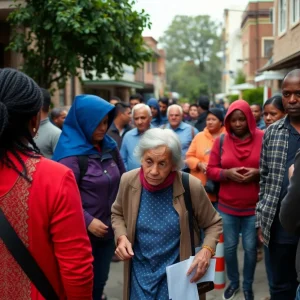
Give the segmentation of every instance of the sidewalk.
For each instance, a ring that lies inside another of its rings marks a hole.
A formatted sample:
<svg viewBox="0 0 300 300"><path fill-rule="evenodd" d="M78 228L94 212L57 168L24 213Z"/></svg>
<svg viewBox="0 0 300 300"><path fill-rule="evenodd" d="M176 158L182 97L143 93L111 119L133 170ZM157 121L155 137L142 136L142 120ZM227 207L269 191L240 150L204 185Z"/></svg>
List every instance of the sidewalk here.
<svg viewBox="0 0 300 300"><path fill-rule="evenodd" d="M122 300L123 275L123 263L122 262L118 263L112 263L111 266L109 281L107 282L106 291L105 291L108 297L108 300ZM264 297L268 296L268 286L265 269L264 262L263 260L258 263L256 268L255 279L253 288L255 296L255 299L259 300L264 298ZM209 293L208 292L206 299L209 300L217 300L222 299L223 290L215 290ZM243 254L241 244L238 252L238 256L240 264L240 274L242 274L243 258ZM238 295L234 300L244 300L243 294L241 289Z"/></svg>

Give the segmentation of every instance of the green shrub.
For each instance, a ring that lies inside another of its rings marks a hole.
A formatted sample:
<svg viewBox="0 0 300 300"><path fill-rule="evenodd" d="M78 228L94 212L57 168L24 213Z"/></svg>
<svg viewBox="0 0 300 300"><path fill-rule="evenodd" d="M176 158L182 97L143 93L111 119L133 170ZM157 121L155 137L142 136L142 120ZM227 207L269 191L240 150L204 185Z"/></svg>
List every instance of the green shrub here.
<svg viewBox="0 0 300 300"><path fill-rule="evenodd" d="M228 99L229 103L231 103L239 99L239 95L234 94L232 95L228 95L226 98Z"/></svg>
<svg viewBox="0 0 300 300"><path fill-rule="evenodd" d="M250 105L256 103L262 105L263 105L264 93L264 88L262 87L261 87L254 89L244 90L242 94L243 94L243 96L242 98L250 104Z"/></svg>

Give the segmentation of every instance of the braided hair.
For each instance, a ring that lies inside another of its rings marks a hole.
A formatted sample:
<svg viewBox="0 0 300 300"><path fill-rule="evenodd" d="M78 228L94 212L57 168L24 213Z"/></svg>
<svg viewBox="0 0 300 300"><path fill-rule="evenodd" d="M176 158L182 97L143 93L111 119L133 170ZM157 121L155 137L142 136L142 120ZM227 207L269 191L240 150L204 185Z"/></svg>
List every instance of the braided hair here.
<svg viewBox="0 0 300 300"><path fill-rule="evenodd" d="M42 94L39 87L30 77L19 71L8 68L0 69L0 163L5 165L10 168L14 169L19 175L30 181L25 163L19 154L21 153L29 157L37 157L40 152L34 141L29 129L29 123L32 118L38 114L42 106ZM8 153L12 154L22 166L23 170L21 172L8 155Z"/></svg>

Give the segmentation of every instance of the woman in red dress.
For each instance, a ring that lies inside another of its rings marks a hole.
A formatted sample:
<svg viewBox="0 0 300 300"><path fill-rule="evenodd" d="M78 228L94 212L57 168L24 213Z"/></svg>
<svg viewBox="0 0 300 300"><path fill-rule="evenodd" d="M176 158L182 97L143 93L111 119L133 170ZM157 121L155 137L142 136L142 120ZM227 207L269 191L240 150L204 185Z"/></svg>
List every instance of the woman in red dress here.
<svg viewBox="0 0 300 300"><path fill-rule="evenodd" d="M11 69L0 69L0 208L49 281L59 299L70 299L91 300L93 279L91 246L85 228L80 197L74 176L72 171L62 165L41 157L33 139L39 127L40 111L42 104L42 95L40 89L34 81L21 72ZM0 239L0 300L43 300L43 297L8 250L5 244Z"/></svg>

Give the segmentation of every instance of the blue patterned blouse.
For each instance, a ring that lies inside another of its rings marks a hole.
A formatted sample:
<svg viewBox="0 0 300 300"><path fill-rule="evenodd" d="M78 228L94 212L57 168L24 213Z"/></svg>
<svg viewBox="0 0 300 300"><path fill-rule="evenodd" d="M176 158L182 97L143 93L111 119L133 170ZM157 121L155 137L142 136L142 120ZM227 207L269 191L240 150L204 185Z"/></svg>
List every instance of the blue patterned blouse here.
<svg viewBox="0 0 300 300"><path fill-rule="evenodd" d="M136 226L136 232L134 248L134 255L132 263L130 300L169 300L168 293L166 271L166 267L179 261L180 227L178 214L173 206L173 188L172 186L157 192L150 192L144 189L142 192L139 213Z"/></svg>

